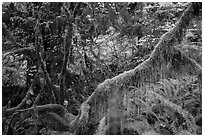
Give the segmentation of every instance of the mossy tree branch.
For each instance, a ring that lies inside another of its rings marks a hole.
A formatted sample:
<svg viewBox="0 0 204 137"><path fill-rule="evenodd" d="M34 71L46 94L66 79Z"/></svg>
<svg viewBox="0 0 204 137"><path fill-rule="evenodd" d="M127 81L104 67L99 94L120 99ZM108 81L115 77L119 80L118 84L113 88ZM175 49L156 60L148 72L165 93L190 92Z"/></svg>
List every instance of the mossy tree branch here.
<svg viewBox="0 0 204 137"><path fill-rule="evenodd" d="M62 104L64 103L65 92L64 90L65 84L65 74L67 66L68 60L70 55L72 44L72 38L73 28L72 23L73 19L71 15L70 17L70 13L68 9L67 14L67 18L69 18L68 21L68 26L67 26L68 28L66 32L65 31L64 47L64 53L63 62L60 74L59 73L60 88L60 92L58 96L58 100L59 102L57 103Z"/></svg>
<svg viewBox="0 0 204 137"><path fill-rule="evenodd" d="M175 48L175 46L181 43L186 28L190 22L197 14L198 7L200 7L199 3L191 3L189 7L186 9L181 17L174 27L168 32L163 35L148 59L135 68L129 71L127 71L111 79L106 79L103 83L99 84L95 90L89 98L82 104L81 109L81 117L78 121L78 129L88 127L88 125L93 124L99 123L102 118L108 114L110 104L108 102L114 99L113 95L117 95L120 97L114 102L122 101L122 96L126 93L123 93L125 87L132 86L140 87L148 83L155 83L162 78L167 78L173 75L176 77L176 75L183 75L187 74L192 75L199 75L202 73L201 66L191 59L187 57ZM88 130L88 128L86 132L84 129L82 134L85 134ZM89 109L82 109L84 108L91 108ZM88 121L87 123L83 121Z"/></svg>
<svg viewBox="0 0 204 137"><path fill-rule="evenodd" d="M40 50L40 46L38 42L38 38L40 34L40 26L38 18L36 22L35 33L35 47L39 63L39 68L41 68L44 75L44 77L49 87L49 88L53 101L51 102L55 104L56 102L56 98L55 96L52 82L48 72L47 73L46 64L42 57Z"/></svg>

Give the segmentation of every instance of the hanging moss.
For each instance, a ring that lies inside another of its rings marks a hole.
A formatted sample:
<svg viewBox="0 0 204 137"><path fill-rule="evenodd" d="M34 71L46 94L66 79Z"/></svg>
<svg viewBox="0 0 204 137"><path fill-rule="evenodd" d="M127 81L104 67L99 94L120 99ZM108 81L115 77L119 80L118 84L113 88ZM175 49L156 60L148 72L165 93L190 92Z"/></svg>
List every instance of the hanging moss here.
<svg viewBox="0 0 204 137"><path fill-rule="evenodd" d="M148 59L132 70L123 73L111 79L106 80L102 83L98 85L94 92L82 105L89 104L94 108L98 108L100 103L104 105L114 98L116 99L115 103L121 102L123 97L118 97L114 95L121 95L122 90L119 86L124 85L128 86L135 85L138 87L142 86L148 83L156 83L159 79L164 78L169 76L169 70L164 70L171 68L171 71L174 71L175 76L182 71L187 66L194 69L190 69L185 72L191 75L196 75L201 74L201 67L193 61L186 57L176 50L174 46L180 43L186 28L191 20L194 16L194 11L195 3L192 3L186 10L183 14L180 19L174 27L168 32L163 35ZM91 116L102 114L96 118L89 117L89 121L96 123L102 119L105 115L99 112L94 109L90 109ZM104 102L103 98L107 98L106 93L108 96L109 101ZM165 67L170 65L168 64L170 63L172 67ZM122 103L118 103L115 107ZM110 106L114 106L114 102L113 104ZM114 96L109 97L113 94Z"/></svg>

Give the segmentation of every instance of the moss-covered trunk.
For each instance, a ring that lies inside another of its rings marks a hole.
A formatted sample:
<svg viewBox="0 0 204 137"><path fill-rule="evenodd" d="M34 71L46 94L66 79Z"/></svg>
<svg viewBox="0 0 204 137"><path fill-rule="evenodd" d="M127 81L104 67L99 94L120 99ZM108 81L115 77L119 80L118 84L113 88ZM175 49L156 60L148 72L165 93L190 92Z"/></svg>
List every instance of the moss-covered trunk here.
<svg viewBox="0 0 204 137"><path fill-rule="evenodd" d="M127 71L111 79L106 79L103 83L99 84L95 90L92 94L82 105L80 110L81 112L76 120L74 125L78 129L76 134L89 134L90 128L93 126L98 124L103 117L107 117L108 119L112 116L115 111L120 115L118 112L120 107L124 94L124 89L129 86L133 86L140 87L148 83L154 83L160 80L161 78L176 77L179 75L183 75L187 74L192 75L201 75L202 71L201 70L201 66L199 65L193 60L184 55L179 51L174 46L180 44L183 38L183 35L189 23L193 17L197 15L200 7L200 3L191 3L190 5L183 14L180 19L175 26L168 32L163 35L148 59L135 68L129 71Z"/></svg>

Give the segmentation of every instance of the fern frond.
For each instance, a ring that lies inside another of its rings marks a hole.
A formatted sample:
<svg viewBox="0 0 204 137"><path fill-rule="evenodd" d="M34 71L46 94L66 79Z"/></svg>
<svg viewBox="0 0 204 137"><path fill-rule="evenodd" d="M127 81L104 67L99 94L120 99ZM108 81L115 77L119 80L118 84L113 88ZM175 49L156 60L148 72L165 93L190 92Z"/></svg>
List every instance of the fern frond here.
<svg viewBox="0 0 204 137"><path fill-rule="evenodd" d="M150 127L147 121L146 120L140 121L135 120L133 121L129 121L123 124L122 126L125 128L129 130L133 130L138 132L140 135L145 132L150 130Z"/></svg>
<svg viewBox="0 0 204 137"><path fill-rule="evenodd" d="M182 115L183 117L184 118L185 118L187 126L188 126L189 130L189 131L193 132L197 129L195 129L196 125L195 127L195 122L192 115L186 111L181 108L181 107L166 99L160 95L152 91L147 91L150 93L154 95L155 97L155 99L159 99L161 102L163 104L169 107L176 112Z"/></svg>

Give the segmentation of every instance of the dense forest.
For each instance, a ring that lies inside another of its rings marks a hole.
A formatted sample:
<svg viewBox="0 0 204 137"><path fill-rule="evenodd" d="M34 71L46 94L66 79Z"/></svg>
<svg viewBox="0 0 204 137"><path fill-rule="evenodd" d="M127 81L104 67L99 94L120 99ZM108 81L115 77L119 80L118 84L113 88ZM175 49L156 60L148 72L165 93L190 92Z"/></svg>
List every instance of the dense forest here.
<svg viewBox="0 0 204 137"><path fill-rule="evenodd" d="M7 135L193 135L202 134L202 3L196 2L190 3L182 2L60 2L2 2L2 134Z"/></svg>

